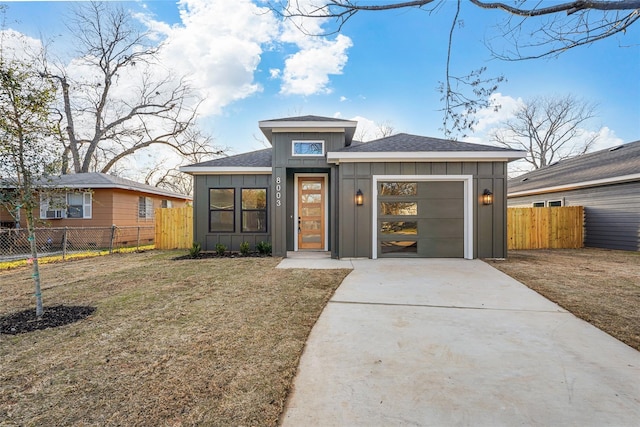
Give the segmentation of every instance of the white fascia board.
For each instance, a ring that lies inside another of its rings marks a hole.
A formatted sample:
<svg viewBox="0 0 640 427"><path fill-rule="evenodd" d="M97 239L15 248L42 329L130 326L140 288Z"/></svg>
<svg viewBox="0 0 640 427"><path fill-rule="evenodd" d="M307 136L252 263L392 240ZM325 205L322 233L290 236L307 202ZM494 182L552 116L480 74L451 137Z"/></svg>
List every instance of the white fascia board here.
<svg viewBox="0 0 640 427"><path fill-rule="evenodd" d="M448 152L444 151L424 152L390 152L327 152L327 161L333 163L380 162L393 161L400 162L455 161L480 161L484 162L493 161L513 161L525 157L525 153L517 152Z"/></svg>
<svg viewBox="0 0 640 427"><path fill-rule="evenodd" d="M272 174L272 167L222 167L200 166L184 166L179 168L180 171L192 175L206 175L204 174L216 175L249 174Z"/></svg>
<svg viewBox="0 0 640 427"><path fill-rule="evenodd" d="M640 174L631 174L622 176L603 179L566 184L556 186L520 191L507 194L507 197L516 197L541 194L571 190L583 188L601 186L627 182L640 181Z"/></svg>
<svg viewBox="0 0 640 427"><path fill-rule="evenodd" d="M321 129L326 128L333 128L337 129L354 128L357 126L357 121L345 121L342 120L338 121L259 121L259 128L270 128L275 132L281 129L294 129L298 130L302 129L317 128Z"/></svg>

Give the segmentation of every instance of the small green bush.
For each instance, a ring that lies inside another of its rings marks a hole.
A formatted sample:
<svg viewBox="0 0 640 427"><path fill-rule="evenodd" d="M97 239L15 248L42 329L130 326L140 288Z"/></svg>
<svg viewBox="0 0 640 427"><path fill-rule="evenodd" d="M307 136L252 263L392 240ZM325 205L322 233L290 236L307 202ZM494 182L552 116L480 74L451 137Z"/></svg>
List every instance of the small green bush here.
<svg viewBox="0 0 640 427"><path fill-rule="evenodd" d="M265 255L270 255L272 251L272 246L271 244L267 242L261 241L256 246L256 248L260 254Z"/></svg>
<svg viewBox="0 0 640 427"><path fill-rule="evenodd" d="M240 244L240 253L244 256L250 255L249 254L250 250L250 246L248 242L245 241Z"/></svg>
<svg viewBox="0 0 640 427"><path fill-rule="evenodd" d="M199 254L200 256L201 248L201 244L198 242L194 242L189 250L189 256L192 258L198 258Z"/></svg>
<svg viewBox="0 0 640 427"><path fill-rule="evenodd" d="M227 249L227 247L223 244L219 243L215 245L215 250L217 254L217 255L221 256L224 255Z"/></svg>

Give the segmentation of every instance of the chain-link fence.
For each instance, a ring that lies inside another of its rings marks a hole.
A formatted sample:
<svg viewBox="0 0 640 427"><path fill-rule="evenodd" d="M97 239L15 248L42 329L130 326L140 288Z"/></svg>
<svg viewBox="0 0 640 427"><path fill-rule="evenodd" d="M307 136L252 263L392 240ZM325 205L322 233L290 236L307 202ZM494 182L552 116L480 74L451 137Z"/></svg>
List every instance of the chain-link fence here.
<svg viewBox="0 0 640 427"><path fill-rule="evenodd" d="M112 252L124 248L136 248L154 244L155 232L154 226L137 226L121 227L114 226L110 227L88 227L36 228L35 232L38 256L60 256L64 259L67 255L75 253L108 251ZM0 229L0 261L10 261L30 257L30 247L27 229Z"/></svg>

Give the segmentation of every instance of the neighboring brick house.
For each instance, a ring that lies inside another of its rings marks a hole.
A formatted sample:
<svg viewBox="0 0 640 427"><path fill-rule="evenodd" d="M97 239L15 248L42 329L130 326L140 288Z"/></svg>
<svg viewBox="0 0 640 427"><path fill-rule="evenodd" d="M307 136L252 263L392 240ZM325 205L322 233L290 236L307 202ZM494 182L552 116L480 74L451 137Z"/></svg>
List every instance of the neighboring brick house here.
<svg viewBox="0 0 640 427"><path fill-rule="evenodd" d="M274 256L286 256L289 251L315 251L330 252L333 258L365 257L446 257L473 258L506 256L506 204L507 162L524 157L523 152L494 147L405 134L400 134L365 143L353 141L357 122L318 116L305 116L263 121L258 125L271 144L272 148L185 166L181 170L194 176L194 240L200 242L204 250L214 250L216 244L221 243L231 250L238 250L241 243L246 241L252 246L261 241L271 241Z"/></svg>
<svg viewBox="0 0 640 427"><path fill-rule="evenodd" d="M191 201L191 197L148 185L102 173L80 173L58 176L47 181L46 187L53 190L39 194L40 204L37 214L38 226L57 227L109 227L113 225L120 227L144 225L154 226L154 209L162 207L181 207ZM0 226L11 229L16 225L12 216L4 209L0 207ZM23 212L20 216L20 227L26 227L25 217Z"/></svg>
<svg viewBox="0 0 640 427"><path fill-rule="evenodd" d="M584 206L585 215L585 246L636 251L640 251L640 140L607 149L570 158L519 176L508 181L508 207L518 207Z"/></svg>

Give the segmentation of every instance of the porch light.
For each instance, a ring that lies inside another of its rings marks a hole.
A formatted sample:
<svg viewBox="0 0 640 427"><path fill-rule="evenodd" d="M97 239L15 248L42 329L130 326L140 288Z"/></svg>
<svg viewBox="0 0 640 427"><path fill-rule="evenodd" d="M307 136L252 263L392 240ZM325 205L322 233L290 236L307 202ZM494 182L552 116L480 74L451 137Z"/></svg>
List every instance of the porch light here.
<svg viewBox="0 0 640 427"><path fill-rule="evenodd" d="M485 205L492 205L493 203L493 194L489 189L485 189L482 195L482 203Z"/></svg>
<svg viewBox="0 0 640 427"><path fill-rule="evenodd" d="M358 189L355 196L355 201L357 206L362 206L363 204L363 194L361 190L359 189Z"/></svg>

